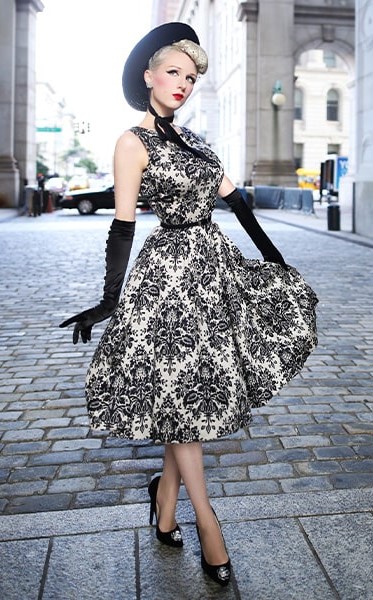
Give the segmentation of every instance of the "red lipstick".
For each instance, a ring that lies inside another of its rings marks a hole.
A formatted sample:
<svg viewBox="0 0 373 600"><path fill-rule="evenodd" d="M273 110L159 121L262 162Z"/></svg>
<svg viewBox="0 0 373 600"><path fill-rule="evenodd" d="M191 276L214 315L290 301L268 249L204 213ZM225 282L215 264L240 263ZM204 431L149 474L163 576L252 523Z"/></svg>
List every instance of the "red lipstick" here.
<svg viewBox="0 0 373 600"><path fill-rule="evenodd" d="M178 101L182 100L184 96L181 94L175 93L177 94L173 94L174 99Z"/></svg>

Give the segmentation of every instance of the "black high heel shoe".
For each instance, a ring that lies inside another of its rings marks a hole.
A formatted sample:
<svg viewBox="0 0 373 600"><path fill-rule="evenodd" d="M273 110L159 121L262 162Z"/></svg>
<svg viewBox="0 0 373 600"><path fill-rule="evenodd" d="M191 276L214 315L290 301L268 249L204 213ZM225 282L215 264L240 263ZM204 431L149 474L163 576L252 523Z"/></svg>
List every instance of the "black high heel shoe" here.
<svg viewBox="0 0 373 600"><path fill-rule="evenodd" d="M180 529L178 525L172 530L168 532L162 532L158 526L158 522L156 500L160 476L158 476L152 480L148 488L148 492L150 497L150 511L149 524L152 526L154 515L156 519L156 536L159 541L166 545L173 547L183 547L183 541Z"/></svg>
<svg viewBox="0 0 373 600"><path fill-rule="evenodd" d="M201 566L204 572L213 580L222 586L227 586L230 580L231 576L231 563L229 557L227 562L223 564L219 565L212 565L207 562L204 555L202 545L199 529L198 525L196 523L196 528L199 541L201 549ZM212 509L220 529L221 532L220 524L216 516L214 509ZM221 533L223 540L225 546L224 538L222 532Z"/></svg>

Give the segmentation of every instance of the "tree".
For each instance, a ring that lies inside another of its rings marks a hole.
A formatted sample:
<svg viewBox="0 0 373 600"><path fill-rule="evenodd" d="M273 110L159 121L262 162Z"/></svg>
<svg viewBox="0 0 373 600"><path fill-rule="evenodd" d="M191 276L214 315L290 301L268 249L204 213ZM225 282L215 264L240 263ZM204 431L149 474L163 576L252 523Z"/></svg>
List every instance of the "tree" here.
<svg viewBox="0 0 373 600"><path fill-rule="evenodd" d="M77 164L76 162L76 166L86 168L87 172L90 173L96 173L98 168L95 162L90 158L86 157L87 158L82 158Z"/></svg>
<svg viewBox="0 0 373 600"><path fill-rule="evenodd" d="M66 151L62 156L63 159L67 164L73 162L74 167L81 167L86 169L88 173L96 173L98 168L95 162L90 156L90 151L83 147L80 143L79 139L76 136L73 140L73 144L71 148ZM65 171L68 171L67 167Z"/></svg>
<svg viewBox="0 0 373 600"><path fill-rule="evenodd" d="M36 173L42 173L45 177L48 176L49 170L48 166L45 164L44 160L45 160L43 156L39 155L37 158L36 165Z"/></svg>
<svg viewBox="0 0 373 600"><path fill-rule="evenodd" d="M73 142L73 146L65 152L62 155L63 160L67 161L68 159L77 157L81 157L85 155L86 154L86 150L82 147L79 141L76 137L74 137Z"/></svg>

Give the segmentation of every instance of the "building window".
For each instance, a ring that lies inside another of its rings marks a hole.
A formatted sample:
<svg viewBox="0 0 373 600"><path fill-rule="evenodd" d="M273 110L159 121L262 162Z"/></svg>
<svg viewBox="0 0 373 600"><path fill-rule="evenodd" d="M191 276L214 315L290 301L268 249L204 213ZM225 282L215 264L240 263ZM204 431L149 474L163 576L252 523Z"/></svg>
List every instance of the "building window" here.
<svg viewBox="0 0 373 600"><path fill-rule="evenodd" d="M299 143L295 143L293 151L294 155L294 161L296 170L297 169L301 167L302 167L303 161L303 144Z"/></svg>
<svg viewBox="0 0 373 600"><path fill-rule="evenodd" d="M330 154L334 154L339 155L340 153L340 144L328 144L327 149L327 153Z"/></svg>
<svg viewBox="0 0 373 600"><path fill-rule="evenodd" d="M297 120L302 120L303 118L303 92L301 89L297 88L295 89L294 98L294 119Z"/></svg>
<svg viewBox="0 0 373 600"><path fill-rule="evenodd" d="M335 53L331 51L324 50L323 55L323 59L324 63L327 68L336 68L337 64L337 58Z"/></svg>
<svg viewBox="0 0 373 600"><path fill-rule="evenodd" d="M339 121L339 95L337 91L333 89L328 91L327 98L327 121Z"/></svg>

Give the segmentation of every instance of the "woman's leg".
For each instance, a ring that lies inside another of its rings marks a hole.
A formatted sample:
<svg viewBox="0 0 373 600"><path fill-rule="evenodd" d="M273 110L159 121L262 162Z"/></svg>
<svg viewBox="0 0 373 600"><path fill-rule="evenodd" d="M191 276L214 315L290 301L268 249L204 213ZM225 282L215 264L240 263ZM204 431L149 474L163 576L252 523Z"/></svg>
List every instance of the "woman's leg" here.
<svg viewBox="0 0 373 600"><path fill-rule="evenodd" d="M176 524L175 515L176 507L180 485L181 478L179 470L172 451L170 444L166 444L165 449L164 462L162 475L158 486L157 497L157 510L158 526L162 532L170 531L175 528Z"/></svg>
<svg viewBox="0 0 373 600"><path fill-rule="evenodd" d="M204 555L207 562L212 565L218 565L226 563L228 558L220 528L212 511L206 485L204 470L202 448L202 444L198 442L178 444L171 445L170 449L173 454L179 472L187 490L187 492L194 508L202 542Z"/></svg>

